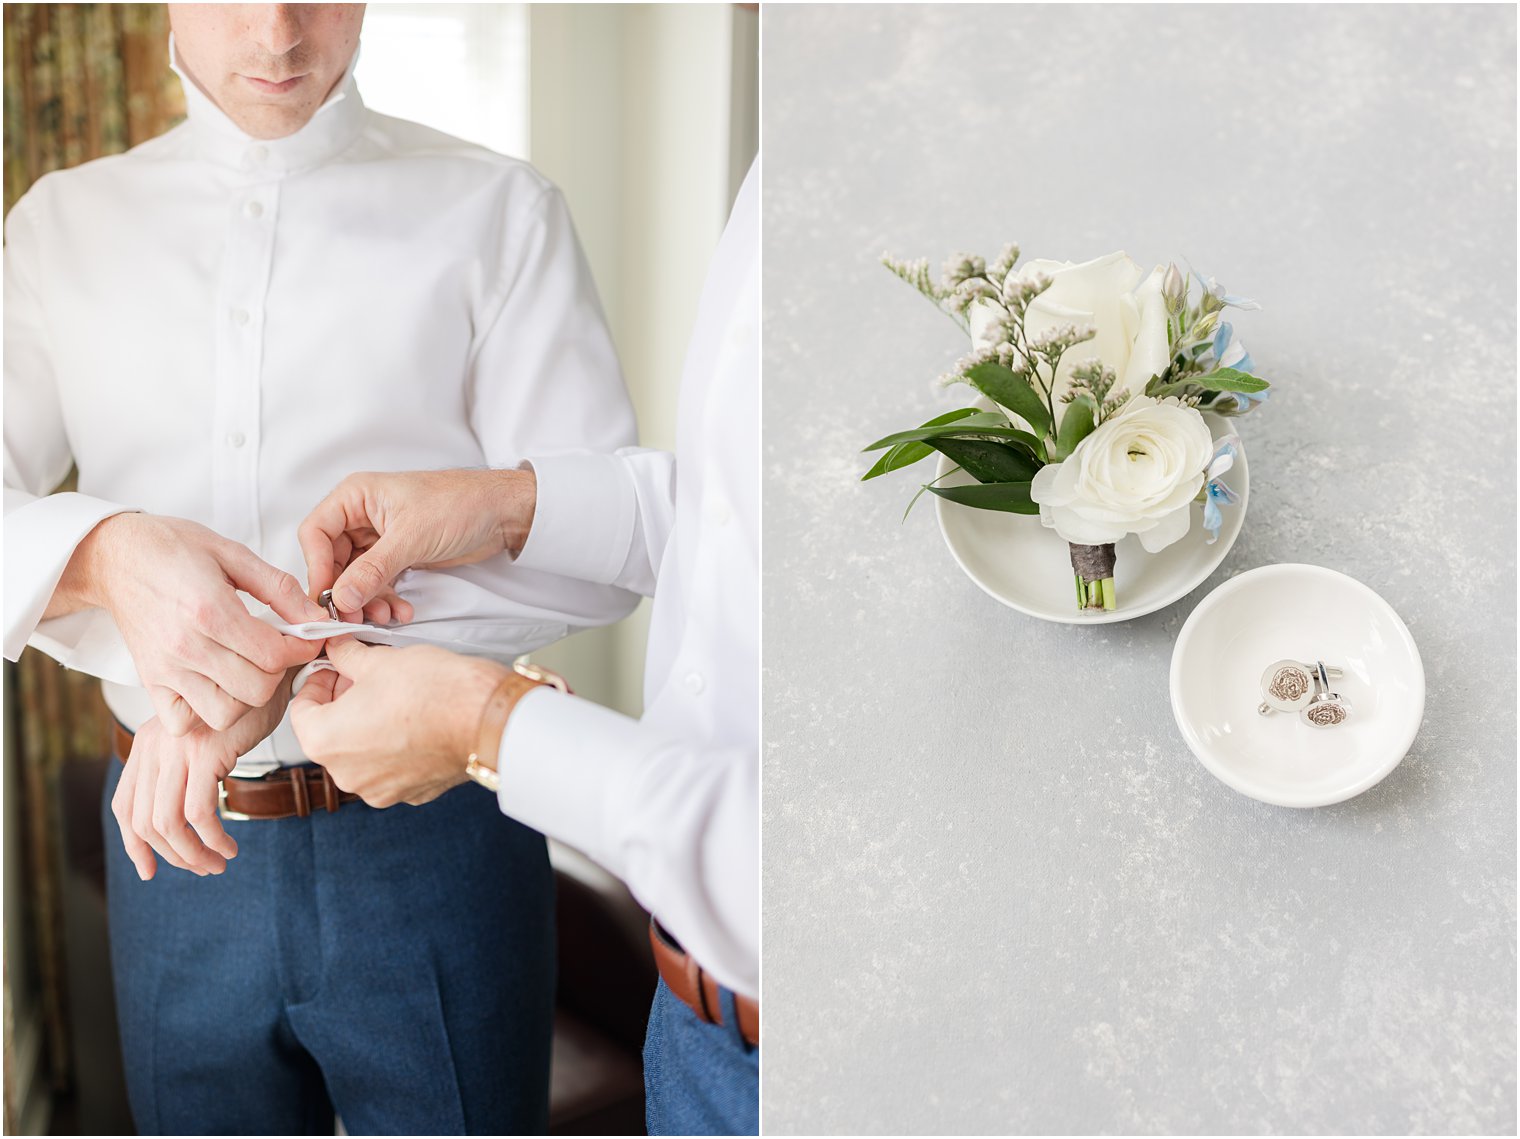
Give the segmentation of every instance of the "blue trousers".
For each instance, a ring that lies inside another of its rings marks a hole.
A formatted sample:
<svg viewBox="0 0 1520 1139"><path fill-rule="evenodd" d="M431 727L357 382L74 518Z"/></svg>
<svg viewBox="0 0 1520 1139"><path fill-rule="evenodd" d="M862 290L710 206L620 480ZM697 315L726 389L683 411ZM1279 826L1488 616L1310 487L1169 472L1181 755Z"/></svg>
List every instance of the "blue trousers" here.
<svg viewBox="0 0 1520 1139"><path fill-rule="evenodd" d="M649 1020L643 1054L647 1128L650 1135L758 1135L758 1098L759 1050L746 1044L739 1033L733 992L723 987L720 992L723 1026L704 1023L660 981L658 985Z"/></svg>
<svg viewBox="0 0 1520 1139"><path fill-rule="evenodd" d="M149 883L137 879L108 808L120 768L115 763L105 793L111 950L129 1098L140 1134L332 1134L335 1110L352 1134L543 1133L546 1128L554 988L553 883L543 837L499 814L495 797L475 785L460 786L426 806L375 810L357 802L303 819L227 821L240 850L223 875L203 878L162 864Z"/></svg>

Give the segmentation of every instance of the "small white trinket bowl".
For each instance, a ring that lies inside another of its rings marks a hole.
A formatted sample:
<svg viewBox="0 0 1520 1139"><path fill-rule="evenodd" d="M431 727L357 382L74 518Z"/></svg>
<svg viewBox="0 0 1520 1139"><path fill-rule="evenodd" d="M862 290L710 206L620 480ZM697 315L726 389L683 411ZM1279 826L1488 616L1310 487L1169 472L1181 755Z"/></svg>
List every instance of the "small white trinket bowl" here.
<svg viewBox="0 0 1520 1139"><path fill-rule="evenodd" d="M1191 613L1176 641L1169 674L1173 715L1189 748L1209 772L1242 794L1283 807L1315 807L1347 800L1373 786L1393 771L1412 745L1423 719L1426 681L1418 648L1402 620L1375 591L1345 574L1312 565L1286 564L1257 568L1234 577L1210 593ZM1316 728L1293 714L1260 715L1262 670L1279 660L1323 662L1344 672L1331 685L1355 710L1348 720L1331 728Z"/></svg>

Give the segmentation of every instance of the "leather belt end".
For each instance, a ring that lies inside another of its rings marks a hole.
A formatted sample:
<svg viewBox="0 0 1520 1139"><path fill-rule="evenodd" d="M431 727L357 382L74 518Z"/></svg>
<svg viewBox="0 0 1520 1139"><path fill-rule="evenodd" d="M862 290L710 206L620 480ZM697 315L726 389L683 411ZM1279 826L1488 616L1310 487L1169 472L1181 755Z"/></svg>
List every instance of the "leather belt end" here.
<svg viewBox="0 0 1520 1139"><path fill-rule="evenodd" d="M719 983L708 973L665 932L655 919L651 918L650 938L658 971L668 988L704 1023L720 1026L724 1024ZM745 1042L754 1048L759 1044L759 1022L758 1001L735 993L734 1000L740 1034Z"/></svg>

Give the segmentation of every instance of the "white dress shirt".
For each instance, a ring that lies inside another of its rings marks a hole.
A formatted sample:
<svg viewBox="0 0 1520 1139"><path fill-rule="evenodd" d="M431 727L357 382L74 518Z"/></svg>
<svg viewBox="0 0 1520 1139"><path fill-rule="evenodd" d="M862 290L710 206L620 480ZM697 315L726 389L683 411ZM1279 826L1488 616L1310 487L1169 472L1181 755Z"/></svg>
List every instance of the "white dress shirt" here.
<svg viewBox="0 0 1520 1139"><path fill-rule="evenodd" d="M757 168L752 168L738 196L703 292L682 379L676 454L630 448L613 455L532 456L538 487L534 522L516 565L619 585L654 596L645 680L645 714L637 721L587 701L542 688L525 695L509 719L498 758L503 811L582 850L618 876L703 967L739 994L758 996L759 460L759 237Z"/></svg>
<svg viewBox="0 0 1520 1139"><path fill-rule="evenodd" d="M320 111L294 136L263 142L243 134L182 71L189 121L132 151L43 177L7 219L4 280L5 656L13 661L29 642L69 666L104 677L107 704L133 730L153 714L113 619L99 608L39 620L75 546L101 519L128 509L198 520L306 582L296 528L313 506L346 475L357 471L516 466L528 456L610 451L636 442L633 414L599 304L561 194L527 164L363 107L350 69ZM470 568L403 574L397 589L416 609L409 636L504 659L626 614L638 599L618 587L515 565L504 555ZM303 758L288 721L241 766L244 772ZM79 493L51 494L73 462L79 467Z"/></svg>

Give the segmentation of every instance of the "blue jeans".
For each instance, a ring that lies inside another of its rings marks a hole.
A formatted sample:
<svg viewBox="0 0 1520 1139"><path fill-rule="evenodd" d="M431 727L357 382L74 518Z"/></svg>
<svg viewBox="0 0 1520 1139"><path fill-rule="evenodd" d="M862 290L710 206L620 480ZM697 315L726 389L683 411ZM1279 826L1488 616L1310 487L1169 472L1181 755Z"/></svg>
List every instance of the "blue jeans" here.
<svg viewBox="0 0 1520 1139"><path fill-rule="evenodd" d="M332 1134L335 1110L352 1134L541 1133L546 1129L554 988L553 883L543 837L499 814L495 797L474 785L461 786L425 806L375 810L357 801L307 818L224 822L240 848L224 875L202 878L160 863L154 880L141 882L125 853L108 806L121 766L113 763L105 794L111 951L129 1097L139 1133Z"/></svg>
<svg viewBox="0 0 1520 1139"><path fill-rule="evenodd" d="M759 1050L746 1044L739 1033L733 992L723 987L720 992L723 1026L704 1023L660 981L658 985L649 1019L643 1054L647 1128L650 1135L758 1135L758 1092Z"/></svg>

